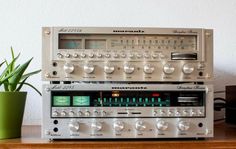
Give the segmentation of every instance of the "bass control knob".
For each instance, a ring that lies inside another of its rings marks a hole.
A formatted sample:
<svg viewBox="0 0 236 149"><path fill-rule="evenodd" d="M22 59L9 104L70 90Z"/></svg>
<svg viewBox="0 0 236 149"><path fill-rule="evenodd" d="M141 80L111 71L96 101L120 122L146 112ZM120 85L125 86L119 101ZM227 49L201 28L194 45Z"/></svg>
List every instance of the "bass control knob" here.
<svg viewBox="0 0 236 149"><path fill-rule="evenodd" d="M91 125L91 129L94 131L100 131L102 128L102 124L99 122L93 122Z"/></svg>
<svg viewBox="0 0 236 149"><path fill-rule="evenodd" d="M122 131L125 127L124 122L120 121L116 121L115 123L114 121L113 127L115 131Z"/></svg>
<svg viewBox="0 0 236 149"><path fill-rule="evenodd" d="M159 121L158 121L156 125L157 129L163 131L167 130L168 126L168 123L162 120L161 120Z"/></svg>
<svg viewBox="0 0 236 149"><path fill-rule="evenodd" d="M108 65L104 66L104 72L110 74L114 72L115 68L115 67L111 65Z"/></svg>
<svg viewBox="0 0 236 149"><path fill-rule="evenodd" d="M68 62L69 63L65 63L63 68L65 72L69 74L73 72L74 70L75 69L73 64Z"/></svg>
<svg viewBox="0 0 236 149"><path fill-rule="evenodd" d="M178 129L181 131L187 131L190 127L190 123L185 121L180 121L178 124Z"/></svg>
<svg viewBox="0 0 236 149"><path fill-rule="evenodd" d="M168 74L172 74L175 70L175 68L170 64L165 64L163 68L164 73Z"/></svg>
<svg viewBox="0 0 236 149"><path fill-rule="evenodd" d="M153 73L155 68L153 68L155 67L150 64L146 64L144 67L144 69L143 69L145 73L149 74Z"/></svg>
<svg viewBox="0 0 236 149"><path fill-rule="evenodd" d="M93 72L95 68L94 66L90 64L86 64L85 66L84 64L84 69L85 73L87 73L88 74Z"/></svg>
<svg viewBox="0 0 236 149"><path fill-rule="evenodd" d="M191 64L185 64L182 69L183 73L186 74L191 74L194 70L194 66Z"/></svg>
<svg viewBox="0 0 236 149"><path fill-rule="evenodd" d="M141 121L137 121L135 127L136 130L141 131L145 130L146 129L146 125L145 122Z"/></svg>
<svg viewBox="0 0 236 149"><path fill-rule="evenodd" d="M69 127L70 131L74 132L78 132L80 127L80 126L79 122L75 121L73 121L69 123Z"/></svg>
<svg viewBox="0 0 236 149"><path fill-rule="evenodd" d="M124 72L128 74L130 74L134 72L135 68L133 65L129 64L125 64L124 67Z"/></svg>

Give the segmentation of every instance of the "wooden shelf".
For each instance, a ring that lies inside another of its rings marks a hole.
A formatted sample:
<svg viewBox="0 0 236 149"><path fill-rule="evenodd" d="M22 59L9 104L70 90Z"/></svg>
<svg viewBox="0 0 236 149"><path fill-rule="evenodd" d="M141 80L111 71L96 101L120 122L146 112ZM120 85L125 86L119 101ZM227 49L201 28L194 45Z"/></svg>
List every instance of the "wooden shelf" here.
<svg viewBox="0 0 236 149"><path fill-rule="evenodd" d="M11 148L35 148L39 149L44 148L57 148L62 149L81 148L90 149L107 148L111 149L116 148L123 148L136 149L143 148L147 149L158 148L162 149L165 148L179 148L183 149L186 148L190 149L195 148L201 149L202 148L236 148L236 125L232 125L226 124L222 121L215 124L215 137L213 138L202 140L196 140L192 139L192 140L186 139L176 140L167 139L169 140L162 140L158 139L154 140L68 140L50 141L46 139L41 139L40 126L23 126L22 131L22 138L12 139L0 140L0 149Z"/></svg>

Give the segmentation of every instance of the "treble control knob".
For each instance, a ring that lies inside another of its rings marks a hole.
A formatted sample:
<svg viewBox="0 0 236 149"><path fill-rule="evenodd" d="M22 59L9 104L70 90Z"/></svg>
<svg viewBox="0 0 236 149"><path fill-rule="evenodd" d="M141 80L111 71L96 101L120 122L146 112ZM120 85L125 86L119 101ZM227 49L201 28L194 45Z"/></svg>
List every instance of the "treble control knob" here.
<svg viewBox="0 0 236 149"><path fill-rule="evenodd" d="M146 129L146 125L145 122L141 121L137 121L135 127L136 130L141 131L145 130Z"/></svg>
<svg viewBox="0 0 236 149"><path fill-rule="evenodd" d="M91 129L94 131L100 131L102 128L102 124L99 122L93 122L91 125Z"/></svg>
<svg viewBox="0 0 236 149"><path fill-rule="evenodd" d="M125 64L124 67L124 72L128 74L130 74L134 72L135 68L133 65L129 64Z"/></svg>
<svg viewBox="0 0 236 149"><path fill-rule="evenodd" d="M157 129L163 131L167 130L168 126L168 123L162 120L161 120L159 121L158 121L156 125Z"/></svg>
<svg viewBox="0 0 236 149"><path fill-rule="evenodd" d="M172 74L175 70L175 68L170 64L165 64L163 68L164 73L168 74Z"/></svg>
<svg viewBox="0 0 236 149"><path fill-rule="evenodd" d="M178 129L181 131L187 131L190 127L190 123L185 121L180 121L178 124Z"/></svg>
<svg viewBox="0 0 236 149"><path fill-rule="evenodd" d="M124 122L120 121L116 121L115 123L114 121L113 127L115 131L122 131L125 127Z"/></svg>
<svg viewBox="0 0 236 149"><path fill-rule="evenodd" d="M78 132L80 127L80 126L79 122L75 121L73 121L69 123L69 127L70 131L74 132Z"/></svg>
<svg viewBox="0 0 236 149"><path fill-rule="evenodd" d="M146 64L144 67L144 69L143 69L145 73L149 74L153 73L155 68L153 68L155 67L150 64Z"/></svg>
<svg viewBox="0 0 236 149"><path fill-rule="evenodd" d="M104 67L104 72L108 74L110 74L114 72L115 68L115 67L111 65L107 65L105 66Z"/></svg>
<svg viewBox="0 0 236 149"><path fill-rule="evenodd" d="M74 70L75 69L73 64L68 62L69 63L65 63L63 68L65 72L69 74L73 72Z"/></svg>
<svg viewBox="0 0 236 149"><path fill-rule="evenodd" d="M191 64L185 64L182 69L183 73L186 74L191 74L194 70L194 66Z"/></svg>
<svg viewBox="0 0 236 149"><path fill-rule="evenodd" d="M85 73L89 74L93 72L95 68L94 66L90 64L86 64L85 66L84 64L84 69Z"/></svg>

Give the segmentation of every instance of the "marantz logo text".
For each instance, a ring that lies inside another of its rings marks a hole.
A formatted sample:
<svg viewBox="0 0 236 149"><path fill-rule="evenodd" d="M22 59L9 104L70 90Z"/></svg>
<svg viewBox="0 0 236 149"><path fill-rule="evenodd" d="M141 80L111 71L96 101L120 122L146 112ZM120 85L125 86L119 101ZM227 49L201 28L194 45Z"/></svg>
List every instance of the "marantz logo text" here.
<svg viewBox="0 0 236 149"><path fill-rule="evenodd" d="M205 89L204 85L203 87L201 86L196 85L198 86L177 86L177 89Z"/></svg>
<svg viewBox="0 0 236 149"><path fill-rule="evenodd" d="M61 32L81 32L82 30L78 28L62 28L58 31Z"/></svg>
<svg viewBox="0 0 236 149"><path fill-rule="evenodd" d="M139 90L143 89L147 89L147 87L112 87L112 89L129 89L127 90L132 89L130 90L135 89L141 89Z"/></svg>
<svg viewBox="0 0 236 149"><path fill-rule="evenodd" d="M183 34L188 33L198 33L196 31L190 30L173 30L173 33L179 33Z"/></svg>
<svg viewBox="0 0 236 149"><path fill-rule="evenodd" d="M123 32L136 33L144 33L144 31L142 30L113 30L113 32Z"/></svg>

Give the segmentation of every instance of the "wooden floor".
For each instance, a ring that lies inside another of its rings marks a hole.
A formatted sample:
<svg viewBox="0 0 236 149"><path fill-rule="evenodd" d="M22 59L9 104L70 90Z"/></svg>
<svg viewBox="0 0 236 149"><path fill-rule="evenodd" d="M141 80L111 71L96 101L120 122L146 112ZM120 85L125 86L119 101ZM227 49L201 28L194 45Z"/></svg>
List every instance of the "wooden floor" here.
<svg viewBox="0 0 236 149"><path fill-rule="evenodd" d="M97 140L93 141L89 140L83 141L79 140L59 141L50 141L45 139L41 139L40 126L23 126L22 131L22 138L14 139L0 140L0 149L10 148L15 149L26 149L35 148L39 149L44 148L51 149L55 148L62 149L81 148L86 149L96 149L100 148L115 149L119 148L126 149L138 149L142 148L149 149L159 149L168 148L175 149L173 148L189 149L196 148L200 149L205 148L231 148L229 149L236 148L236 125L232 125L226 124L222 121L215 124L215 137L210 139L202 140L162 140L104 140Z"/></svg>

